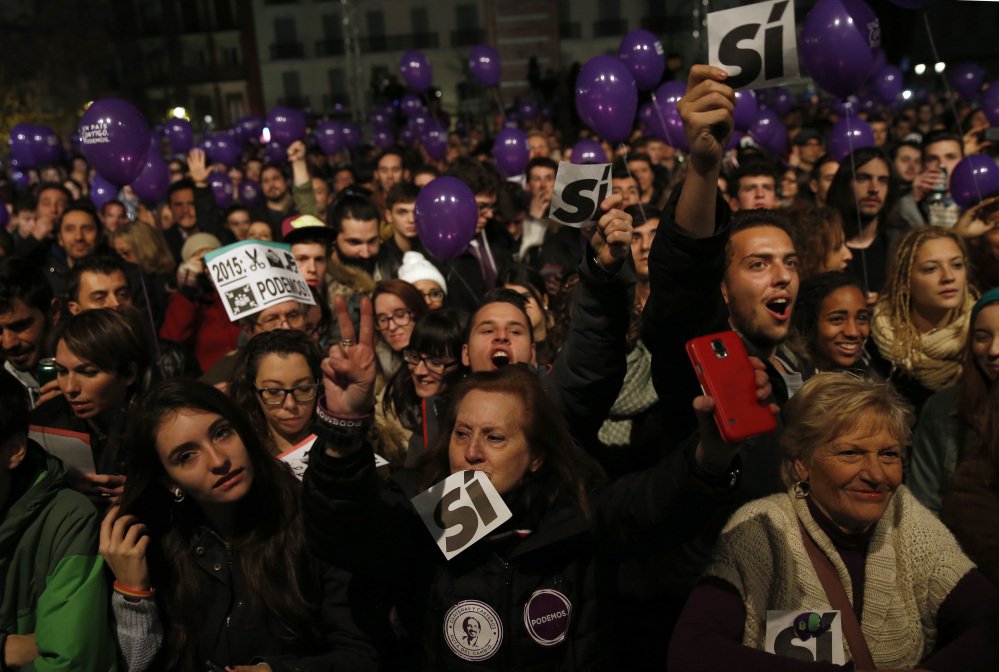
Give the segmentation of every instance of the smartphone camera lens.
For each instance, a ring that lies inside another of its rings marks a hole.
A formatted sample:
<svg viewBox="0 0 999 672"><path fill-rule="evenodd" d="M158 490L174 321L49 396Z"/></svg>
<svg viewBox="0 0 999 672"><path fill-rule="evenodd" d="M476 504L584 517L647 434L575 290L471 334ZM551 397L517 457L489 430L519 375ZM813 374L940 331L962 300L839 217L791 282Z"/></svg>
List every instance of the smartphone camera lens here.
<svg viewBox="0 0 999 672"><path fill-rule="evenodd" d="M711 340L711 346L717 358L726 358L728 355L728 353L724 343L720 340Z"/></svg>

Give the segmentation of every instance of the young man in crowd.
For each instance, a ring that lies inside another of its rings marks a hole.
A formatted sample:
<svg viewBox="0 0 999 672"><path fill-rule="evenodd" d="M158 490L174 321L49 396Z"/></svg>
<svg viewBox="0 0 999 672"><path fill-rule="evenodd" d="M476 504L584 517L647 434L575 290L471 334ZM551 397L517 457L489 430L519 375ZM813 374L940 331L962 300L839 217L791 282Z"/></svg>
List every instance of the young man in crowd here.
<svg viewBox="0 0 999 672"><path fill-rule="evenodd" d="M15 233L15 245L14 252L17 256L35 259L42 263L49 249L55 229L64 211L68 208L71 201L71 195L65 187L57 183L42 183L38 188L34 212L33 223L29 231L22 231L18 229Z"/></svg>
<svg viewBox="0 0 999 672"><path fill-rule="evenodd" d="M118 230L121 226L129 221L126 209L123 203L117 199L112 199L104 204L100 212L100 216L104 231L109 233L113 233Z"/></svg>
<svg viewBox="0 0 999 672"><path fill-rule="evenodd" d="M932 224L950 227L956 223L961 209L955 204L940 211L930 212L925 199L935 189L943 185L949 193L953 170L963 157L964 149L962 138L955 134L943 131L927 134L923 141L921 161L922 169L912 181L912 190L900 199L899 214L910 227L917 227Z"/></svg>
<svg viewBox="0 0 999 672"><path fill-rule="evenodd" d="M94 254L101 242L102 233L100 220L94 209L84 202L77 202L65 210L56 227L56 241L46 261L45 270L55 296L61 301L66 301L68 277L74 264Z"/></svg>
<svg viewBox="0 0 999 672"><path fill-rule="evenodd" d="M395 184L408 179L408 175L403 163L403 155L399 149L390 148L383 151L376 160L374 174L375 188L372 195L372 199L380 212L386 210L388 193Z"/></svg>
<svg viewBox="0 0 999 672"><path fill-rule="evenodd" d="M776 209L780 205L777 193L777 186L778 174L776 167L770 162L760 159L752 159L747 161L736 170L729 180L728 184L729 196L728 203L733 211L760 209Z"/></svg>
<svg viewBox="0 0 999 672"><path fill-rule="evenodd" d="M829 190L836 173L839 168L839 162L835 161L830 155L826 154L815 162L810 175L809 187L812 192L816 205L823 208L826 204Z"/></svg>
<svg viewBox="0 0 999 672"><path fill-rule="evenodd" d="M802 128L794 137L792 141L792 154L797 157L797 166L806 171L811 171L818 159L826 153L826 146L823 136L814 128Z"/></svg>
<svg viewBox="0 0 999 672"><path fill-rule="evenodd" d="M273 240L280 241L281 237L281 225L284 220L295 213L295 207L293 195L289 187L288 177L282 169L275 165L267 165L261 171L261 191L264 197L264 204L251 212L251 218L254 222L258 220L267 222L271 228Z"/></svg>
<svg viewBox="0 0 999 672"><path fill-rule="evenodd" d="M403 255L409 251L425 252L418 236L415 221L415 205L420 189L410 182L398 182L389 189L386 200L385 220L391 225L392 235L381 244L380 255L381 278L395 278L403 261Z"/></svg>
<svg viewBox="0 0 999 672"><path fill-rule="evenodd" d="M910 140L904 140L893 147L891 151L891 159L896 172L899 176L900 186L903 196L911 192L916 178L922 171L922 152L920 143ZM904 207L900 199L900 208ZM913 208L916 202L912 200Z"/></svg>
<svg viewBox="0 0 999 672"><path fill-rule="evenodd" d="M520 227L519 235L514 236L516 244L515 258L519 261L537 257L543 244L549 233L548 215L553 193L558 164L548 157L538 156L530 160L526 169L526 190L529 197L527 212Z"/></svg>

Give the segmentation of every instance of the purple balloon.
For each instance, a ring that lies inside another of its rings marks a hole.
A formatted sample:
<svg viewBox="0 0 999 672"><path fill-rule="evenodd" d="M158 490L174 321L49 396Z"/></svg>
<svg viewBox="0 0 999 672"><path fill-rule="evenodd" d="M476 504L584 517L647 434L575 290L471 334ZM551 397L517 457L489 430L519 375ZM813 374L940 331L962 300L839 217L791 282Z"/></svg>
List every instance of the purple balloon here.
<svg viewBox="0 0 999 672"><path fill-rule="evenodd" d="M344 138L341 124L334 120L321 121L316 128L316 136L320 149L328 156L333 156L339 153L344 147Z"/></svg>
<svg viewBox="0 0 999 672"><path fill-rule="evenodd" d="M271 141L279 143L282 147L286 148L295 141L305 139L306 127L305 115L299 110L280 106L272 109L267 116L266 125L270 132Z"/></svg>
<svg viewBox="0 0 999 672"><path fill-rule="evenodd" d="M798 49L801 62L814 81L825 90L841 98L855 92L866 80L875 62L874 49L879 46L880 32L877 19L872 10L861 0L820 0L807 15L801 30Z"/></svg>
<svg viewBox="0 0 999 672"><path fill-rule="evenodd" d="M238 199L241 204L248 208L253 208L261 204L262 200L262 196L259 183L249 178L245 178L240 181L238 192Z"/></svg>
<svg viewBox="0 0 999 672"><path fill-rule="evenodd" d="M475 235L478 219L478 208L471 189L458 178L447 176L436 178L421 189L415 204L414 214L418 235L425 248L438 260L449 261L462 253Z"/></svg>
<svg viewBox="0 0 999 672"><path fill-rule="evenodd" d="M685 151L690 151L687 141L681 118L674 104L662 104L657 97L642 111L641 118L647 131L670 146Z"/></svg>
<svg viewBox="0 0 999 672"><path fill-rule="evenodd" d="M539 114L539 110L538 106L534 101L528 100L522 100L517 109L518 118L524 121L533 121Z"/></svg>
<svg viewBox="0 0 999 672"><path fill-rule="evenodd" d="M738 130L734 130L731 135L727 144L726 145L727 150L737 149L740 147L741 141L743 137L743 133Z"/></svg>
<svg viewBox="0 0 999 672"><path fill-rule="evenodd" d="M343 136L344 145L349 149L356 149L360 147L362 140L362 135L359 128L352 122L344 122L341 128L341 132Z"/></svg>
<svg viewBox="0 0 999 672"><path fill-rule="evenodd" d="M58 137L52 129L46 126L33 126L32 140L34 155L38 165L55 164L61 160L62 156L62 148Z"/></svg>
<svg viewBox="0 0 999 672"><path fill-rule="evenodd" d="M752 139L761 147L781 157L786 152L788 139L786 129L773 110L762 110L748 132Z"/></svg>
<svg viewBox="0 0 999 672"><path fill-rule="evenodd" d="M405 146L412 146L412 145L418 136L411 125L407 125L399 132L399 139Z"/></svg>
<svg viewBox="0 0 999 672"><path fill-rule="evenodd" d="M233 130L237 139L245 146L248 144L259 144L261 135L264 125L264 121L262 117L255 115L241 117L237 122Z"/></svg>
<svg viewBox="0 0 999 672"><path fill-rule="evenodd" d="M164 134L168 141L172 153L176 155L179 154L186 154L194 147L194 132L190 122L185 119L171 119L164 126Z"/></svg>
<svg viewBox="0 0 999 672"><path fill-rule="evenodd" d="M980 65L971 63L965 63L957 66L952 73L951 78L952 85L962 98L969 100L973 99L979 94L987 72Z"/></svg>
<svg viewBox="0 0 999 672"><path fill-rule="evenodd" d="M755 120L758 113L758 105L755 93L750 90L736 90L735 93L736 100L733 113L734 118L735 128L744 131L748 130Z"/></svg>
<svg viewBox="0 0 999 672"><path fill-rule="evenodd" d="M170 185L170 174L168 165L160 155L151 153L147 158L143 170L135 181L131 184L131 188L139 198L148 203L158 203L164 201L167 195L167 191Z"/></svg>
<svg viewBox="0 0 999 672"><path fill-rule="evenodd" d="M873 131L867 122L853 116L846 116L836 123L830 132L828 147L828 152L835 161L842 162L851 153L858 149L876 146Z"/></svg>
<svg viewBox="0 0 999 672"><path fill-rule="evenodd" d="M208 156L211 161L223 164L227 167L231 167L238 164L242 156L242 152L236 140L227 134L217 134L214 138L214 145Z"/></svg>
<svg viewBox="0 0 999 672"><path fill-rule="evenodd" d="M96 209L100 211L108 201L113 200L118 198L118 188L100 174L98 173L92 177L90 188L90 198Z"/></svg>
<svg viewBox="0 0 999 672"><path fill-rule="evenodd" d="M498 87L501 77L501 63L499 55L492 47L484 44L475 47L472 51L469 58L469 67L472 74L479 83L486 87Z"/></svg>
<svg viewBox="0 0 999 672"><path fill-rule="evenodd" d="M893 65L886 65L881 70L876 73L872 79L872 85L875 93L883 103L889 104L895 100L902 91L903 87L903 75L900 69Z"/></svg>
<svg viewBox="0 0 999 672"><path fill-rule="evenodd" d="M20 167L25 169L35 167L37 163L33 138L35 130L35 125L24 123L19 123L12 128L10 132L9 143L13 156L18 160Z"/></svg>
<svg viewBox="0 0 999 672"><path fill-rule="evenodd" d="M218 172L212 172L209 178L209 185L212 191L215 203L218 208L223 209L232 204L234 197L234 189L232 181L226 174Z"/></svg>
<svg viewBox="0 0 999 672"><path fill-rule="evenodd" d="M887 58L884 50L880 48L876 48L874 51L874 61L871 72L876 73L880 72L887 65Z"/></svg>
<svg viewBox="0 0 999 672"><path fill-rule="evenodd" d="M988 87L982 98L982 107L989 121L992 126L999 126L999 79L991 81Z"/></svg>
<svg viewBox="0 0 999 672"><path fill-rule="evenodd" d="M608 158L604 149L601 144L591 139L584 138L579 141L572 147L571 162L578 165L587 164L599 164L608 163Z"/></svg>
<svg viewBox="0 0 999 672"><path fill-rule="evenodd" d="M791 110L793 106L793 100L789 92L782 87L776 87L768 92L767 106L774 111L781 117L786 116Z"/></svg>
<svg viewBox="0 0 999 672"><path fill-rule="evenodd" d="M118 185L130 184L142 172L149 149L150 133L148 124L137 108L127 101L115 98L96 100L84 113L79 128L82 144L82 151L88 163L109 181Z"/></svg>
<svg viewBox="0 0 999 672"><path fill-rule="evenodd" d="M405 94L400 101L400 107L404 115L408 120L420 114L425 114L426 110L418 97L412 94Z"/></svg>
<svg viewBox="0 0 999 672"><path fill-rule="evenodd" d="M685 94L686 90L685 84L677 81L668 81L659 86L656 90L654 96L654 100L658 101L660 106L671 105L675 106L682 98Z"/></svg>
<svg viewBox="0 0 999 672"><path fill-rule="evenodd" d="M411 127L419 138L426 132L430 126L432 119L427 111L424 111L419 114L412 117L408 120L407 125Z"/></svg>
<svg viewBox="0 0 999 672"><path fill-rule="evenodd" d="M425 150L432 159L436 161L441 161L446 157L448 145L448 141L447 132L439 122L432 120L428 125L426 130L421 136L421 141Z"/></svg>
<svg viewBox="0 0 999 672"><path fill-rule="evenodd" d="M628 68L617 58L610 56L597 56L590 59L581 69L576 82L575 93L576 109L584 123L605 139L614 143L624 141L629 136L637 108L637 88L634 78Z"/></svg>
<svg viewBox="0 0 999 672"><path fill-rule="evenodd" d="M517 129L504 128L497 135L494 141L493 154L497 169L506 177L511 177L523 173L530 159L527 141L527 135L523 130Z"/></svg>
<svg viewBox="0 0 999 672"><path fill-rule="evenodd" d="M420 50L412 50L404 53L400 60L400 70L403 78L409 88L418 93L422 93L430 87L432 79L431 68L425 55Z"/></svg>
<svg viewBox="0 0 999 672"><path fill-rule="evenodd" d="M950 190L953 200L963 209L967 210L985 198L997 194L999 190L999 167L991 157L979 154L966 157L956 165L950 179Z"/></svg>
<svg viewBox="0 0 999 672"><path fill-rule="evenodd" d="M396 143L395 137L390 130L376 127L373 132L373 141L376 147L380 149L386 149L394 146Z"/></svg>
<svg viewBox="0 0 999 672"><path fill-rule="evenodd" d="M32 182L29 174L21 170L13 170L11 173L11 181L14 186L18 188L28 188Z"/></svg>
<svg viewBox="0 0 999 672"><path fill-rule="evenodd" d="M271 141L266 144L263 151L266 161L273 164L281 164L287 161L287 152L286 148L276 141Z"/></svg>
<svg viewBox="0 0 999 672"><path fill-rule="evenodd" d="M641 29L635 29L624 36L619 46L618 55L632 73L638 87L643 90L649 90L656 86L661 80L665 70L665 63L664 50L661 42L651 32Z"/></svg>
<svg viewBox="0 0 999 672"><path fill-rule="evenodd" d="M392 109L381 108L377 108L372 111L370 119L372 126L376 128L391 128L394 122L394 115Z"/></svg>

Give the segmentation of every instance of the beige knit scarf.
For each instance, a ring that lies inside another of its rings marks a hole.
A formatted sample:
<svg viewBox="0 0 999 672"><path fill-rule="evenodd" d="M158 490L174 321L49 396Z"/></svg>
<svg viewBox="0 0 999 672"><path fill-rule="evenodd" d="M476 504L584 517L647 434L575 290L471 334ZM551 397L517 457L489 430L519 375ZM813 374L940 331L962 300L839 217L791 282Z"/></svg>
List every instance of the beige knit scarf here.
<svg viewBox="0 0 999 672"><path fill-rule="evenodd" d="M872 335L883 356L893 364L893 370L900 369L929 389L937 391L953 385L959 380L962 369L963 355L969 327L969 318L975 299L971 292L967 292L964 304L956 317L948 326L917 335L918 345L907 352L896 337L895 329L884 301L877 303L872 328Z"/></svg>

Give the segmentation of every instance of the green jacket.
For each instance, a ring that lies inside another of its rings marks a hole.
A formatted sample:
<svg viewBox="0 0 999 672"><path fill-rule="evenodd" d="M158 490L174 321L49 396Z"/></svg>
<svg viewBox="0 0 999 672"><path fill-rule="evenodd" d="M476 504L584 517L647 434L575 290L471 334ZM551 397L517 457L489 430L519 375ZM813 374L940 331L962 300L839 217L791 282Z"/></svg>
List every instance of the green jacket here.
<svg viewBox="0 0 999 672"><path fill-rule="evenodd" d="M99 525L98 513L85 496L65 487L65 467L58 459L48 455L34 442L29 441L27 457L13 473L11 499L0 513L0 627L13 634L35 634L39 658L19 670L41 672L70 670L112 672L117 669L116 655L107 613L108 595L103 559L97 554Z"/></svg>

